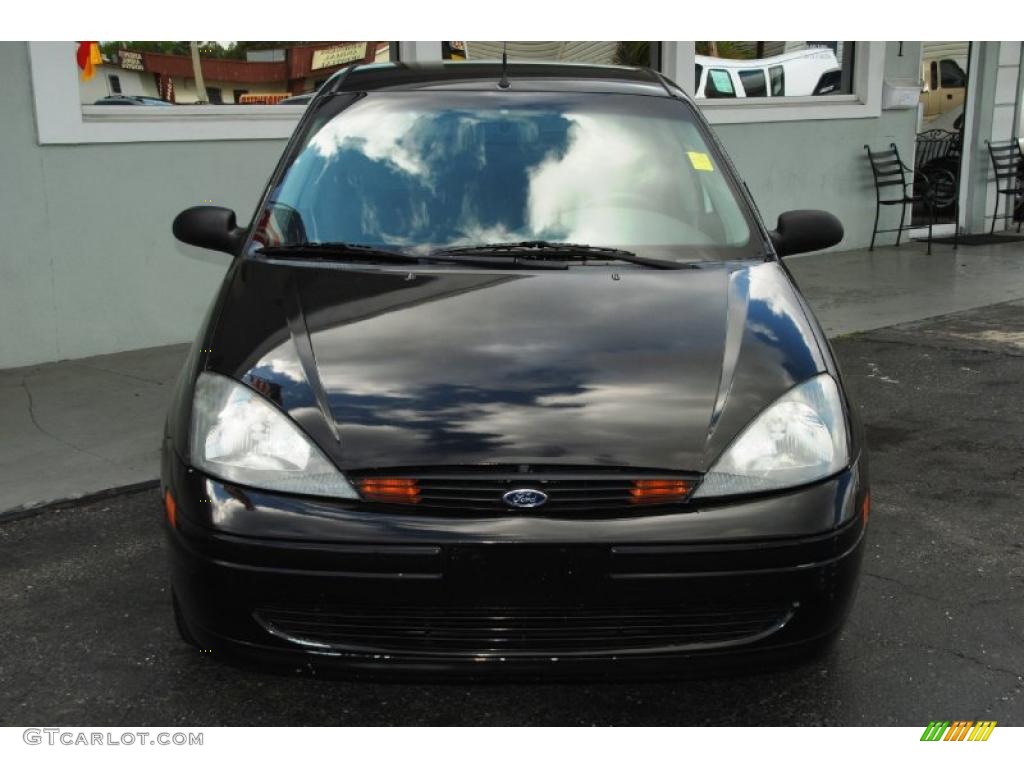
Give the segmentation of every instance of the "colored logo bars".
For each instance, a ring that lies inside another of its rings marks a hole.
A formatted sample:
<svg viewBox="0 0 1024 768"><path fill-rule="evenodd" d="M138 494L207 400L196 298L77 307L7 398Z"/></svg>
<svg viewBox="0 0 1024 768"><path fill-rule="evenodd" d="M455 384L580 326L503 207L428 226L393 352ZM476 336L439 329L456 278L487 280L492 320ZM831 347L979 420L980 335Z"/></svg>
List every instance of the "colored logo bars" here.
<svg viewBox="0 0 1024 768"><path fill-rule="evenodd" d="M987 741L997 723L996 721L953 721L931 721L925 729L920 741Z"/></svg>

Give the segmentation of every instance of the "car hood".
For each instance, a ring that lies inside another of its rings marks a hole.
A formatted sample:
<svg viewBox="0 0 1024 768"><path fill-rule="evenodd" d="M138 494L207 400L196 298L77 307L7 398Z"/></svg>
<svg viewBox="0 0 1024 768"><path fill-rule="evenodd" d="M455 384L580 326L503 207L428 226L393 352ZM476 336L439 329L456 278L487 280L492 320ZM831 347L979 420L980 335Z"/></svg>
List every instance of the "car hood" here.
<svg viewBox="0 0 1024 768"><path fill-rule="evenodd" d="M539 272L359 270L245 262L238 267L225 297L208 366L250 385L283 407L342 469L493 464L634 467L705 471L742 427L788 388L826 368L811 322L787 275L777 263L724 263L679 270L585 268Z"/></svg>

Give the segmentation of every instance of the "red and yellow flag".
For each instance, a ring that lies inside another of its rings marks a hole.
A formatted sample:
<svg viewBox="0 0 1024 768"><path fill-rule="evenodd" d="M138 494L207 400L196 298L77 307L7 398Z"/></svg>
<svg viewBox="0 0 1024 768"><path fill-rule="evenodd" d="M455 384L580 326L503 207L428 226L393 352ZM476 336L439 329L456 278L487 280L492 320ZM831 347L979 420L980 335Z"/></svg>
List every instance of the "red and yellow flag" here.
<svg viewBox="0 0 1024 768"><path fill-rule="evenodd" d="M95 74L95 66L102 63L102 56L100 51L98 42L94 41L79 41L76 53L76 60L81 73L81 79L86 81L92 78Z"/></svg>

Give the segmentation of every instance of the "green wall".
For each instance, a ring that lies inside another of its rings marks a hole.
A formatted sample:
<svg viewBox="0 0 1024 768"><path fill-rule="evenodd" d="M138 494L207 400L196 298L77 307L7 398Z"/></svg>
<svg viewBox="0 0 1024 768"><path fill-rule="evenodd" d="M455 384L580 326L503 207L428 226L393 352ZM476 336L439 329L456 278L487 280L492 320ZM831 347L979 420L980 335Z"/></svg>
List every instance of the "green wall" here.
<svg viewBox="0 0 1024 768"><path fill-rule="evenodd" d="M779 214L790 209L815 208L829 210L838 216L844 225L845 238L834 250L868 247L876 205L873 180L864 145L884 149L895 142L906 163L912 164L917 112L912 110L883 111L879 118L717 125L715 129L740 173L747 182L767 225L773 227ZM914 79L920 64L920 42L904 42L901 57L898 43L892 42L887 45L885 76L889 78ZM882 210L881 227L896 226L899 210ZM894 242L895 234L879 235L878 244Z"/></svg>
<svg viewBox="0 0 1024 768"><path fill-rule="evenodd" d="M233 208L247 221L284 145L283 141L205 141L39 146L36 137L27 46L22 42L0 42L0 137L0 233L0 368L179 342L192 339L230 258L178 244L170 233L171 220L179 210L206 200Z"/></svg>
<svg viewBox="0 0 1024 768"><path fill-rule="evenodd" d="M837 250L865 247L869 244L875 210L875 196L872 175L863 145L886 149L891 142L896 143L905 162L912 163L916 113L912 111L883 112L882 118L719 125L716 130L741 175L747 182L767 225L773 227L779 214L787 210L805 208L821 208L835 213L844 224L845 236ZM882 212L882 226L896 226L900 212L891 208ZM893 235L879 235L878 244L888 244Z"/></svg>
<svg viewBox="0 0 1024 768"><path fill-rule="evenodd" d="M36 139L27 46L20 42L0 42L0 134L4 139L0 151L0 319L0 368L190 341L226 267L226 257L180 245L170 235L170 222L178 210L207 200L236 209L240 219L248 220L284 141L207 141L39 146ZM863 145L884 146L894 140L909 157L917 117L915 111L883 112L882 118L726 125L716 128L771 226L780 211L796 208L826 208L841 217L848 235L840 248L864 247L870 238L874 194ZM891 42L886 63L887 76L915 76L920 46L906 42L902 59Z"/></svg>

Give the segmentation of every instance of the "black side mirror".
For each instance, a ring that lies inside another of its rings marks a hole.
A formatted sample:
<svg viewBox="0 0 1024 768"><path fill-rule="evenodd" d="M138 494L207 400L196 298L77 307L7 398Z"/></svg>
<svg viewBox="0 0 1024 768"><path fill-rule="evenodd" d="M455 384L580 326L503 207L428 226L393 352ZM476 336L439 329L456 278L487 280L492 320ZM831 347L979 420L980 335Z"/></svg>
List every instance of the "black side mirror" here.
<svg viewBox="0 0 1024 768"><path fill-rule="evenodd" d="M173 234L180 241L195 246L237 255L241 248L247 233L246 229L236 226L236 216L233 210L215 206L196 206L187 209L178 214L174 220L172 227Z"/></svg>
<svg viewBox="0 0 1024 768"><path fill-rule="evenodd" d="M769 233L778 256L783 256L823 249L842 242L844 231L841 223L833 214L820 210L796 210L783 213L779 216L776 229Z"/></svg>

